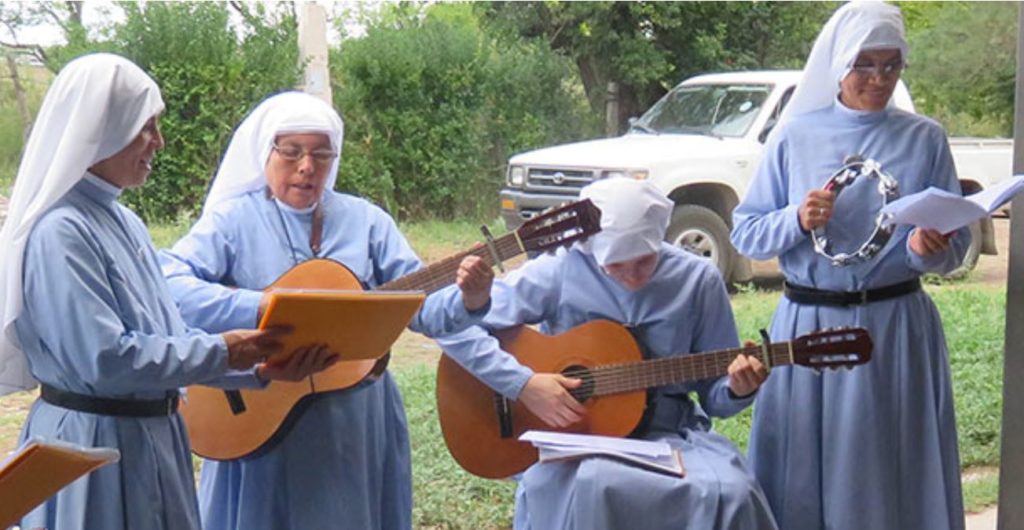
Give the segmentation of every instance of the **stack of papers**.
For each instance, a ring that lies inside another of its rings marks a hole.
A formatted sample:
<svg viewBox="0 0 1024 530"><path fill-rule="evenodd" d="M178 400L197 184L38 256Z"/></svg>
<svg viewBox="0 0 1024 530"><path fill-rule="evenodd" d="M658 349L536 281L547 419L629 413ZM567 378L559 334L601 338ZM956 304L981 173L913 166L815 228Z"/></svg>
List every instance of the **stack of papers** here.
<svg viewBox="0 0 1024 530"><path fill-rule="evenodd" d="M539 461L544 462L557 461L594 456L608 457L631 463L652 470L682 477L686 475L681 452L666 442L629 439L594 435L575 434L530 430L520 436L519 440L532 443L539 450Z"/></svg>
<svg viewBox="0 0 1024 530"><path fill-rule="evenodd" d="M885 206L881 212L893 214L890 223L895 224L907 224L928 229L933 229L946 234L987 216L1007 202L1024 188L1024 176L1018 175L988 189L966 197L933 187L917 193L903 197Z"/></svg>
<svg viewBox="0 0 1024 530"><path fill-rule="evenodd" d="M25 514L80 477L95 469L118 460L120 456L119 450L108 448L86 448L63 442L44 442L33 440L16 450L0 467L0 529L12 525Z"/></svg>

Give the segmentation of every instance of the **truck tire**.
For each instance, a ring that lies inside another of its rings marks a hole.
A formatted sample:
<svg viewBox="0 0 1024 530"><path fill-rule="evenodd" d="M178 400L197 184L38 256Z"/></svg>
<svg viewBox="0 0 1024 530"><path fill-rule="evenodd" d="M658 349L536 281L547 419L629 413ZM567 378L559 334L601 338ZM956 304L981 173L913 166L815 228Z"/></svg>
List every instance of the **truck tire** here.
<svg viewBox="0 0 1024 530"><path fill-rule="evenodd" d="M970 245L965 253L964 258L960 266L945 275L944 278L955 279L959 279L967 276L970 271L974 269L980 256L983 243L980 220L970 224L969 227L971 237L971 241Z"/></svg>
<svg viewBox="0 0 1024 530"><path fill-rule="evenodd" d="M666 233L666 240L670 243L698 256L712 260L726 282L730 281L731 276L736 260L736 255L729 238L729 228L721 217L711 209L695 205L679 205L674 208L670 224Z"/></svg>

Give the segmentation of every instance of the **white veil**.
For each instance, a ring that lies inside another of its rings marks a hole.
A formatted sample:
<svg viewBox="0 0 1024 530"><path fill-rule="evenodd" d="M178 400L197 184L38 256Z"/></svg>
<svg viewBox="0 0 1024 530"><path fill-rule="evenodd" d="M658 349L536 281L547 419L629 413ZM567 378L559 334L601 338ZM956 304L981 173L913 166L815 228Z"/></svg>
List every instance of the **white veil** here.
<svg viewBox="0 0 1024 530"><path fill-rule="evenodd" d="M909 55L901 13L897 7L877 1L859 1L848 3L840 7L827 22L819 34L805 64L801 78L793 95L774 130L780 130L782 125L793 117L831 106L839 93L839 83L846 77L861 50L882 49L900 49L904 62ZM901 108L908 108L910 99L903 84L899 83L888 105L893 106L899 99Z"/></svg>
<svg viewBox="0 0 1024 530"><path fill-rule="evenodd" d="M146 121L163 110L164 104L157 84L136 65L121 56L103 53L86 55L69 62L60 72L48 89L25 148L16 178L6 222L0 231L0 248L5 249L0 264L0 308L3 332L0 338L0 395L35 386L16 336L14 322L23 309L22 270L26 241L37 219L75 185L92 165L121 151L140 133Z"/></svg>
<svg viewBox="0 0 1024 530"><path fill-rule="evenodd" d="M325 182L324 189L333 189L337 176L343 137L343 123L339 115L330 105L311 95L299 92L286 92L268 98L258 105L242 122L237 128L231 139L204 204L204 213L221 202L266 186L265 166L271 151L274 139L280 134L297 133L323 133L329 137L332 147L340 155L333 162Z"/></svg>

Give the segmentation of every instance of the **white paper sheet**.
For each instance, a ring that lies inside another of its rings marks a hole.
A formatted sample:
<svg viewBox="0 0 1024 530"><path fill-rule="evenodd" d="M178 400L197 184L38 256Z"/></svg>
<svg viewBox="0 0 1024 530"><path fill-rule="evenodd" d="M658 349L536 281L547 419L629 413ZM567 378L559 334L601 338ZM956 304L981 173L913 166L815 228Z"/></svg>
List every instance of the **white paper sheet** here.
<svg viewBox="0 0 1024 530"><path fill-rule="evenodd" d="M1001 206L1024 188L1024 176L1016 176L981 192L965 197L943 190L932 187L917 193L903 197L885 206L881 211L892 214L891 224L907 224L923 228L933 229L946 234L987 216Z"/></svg>

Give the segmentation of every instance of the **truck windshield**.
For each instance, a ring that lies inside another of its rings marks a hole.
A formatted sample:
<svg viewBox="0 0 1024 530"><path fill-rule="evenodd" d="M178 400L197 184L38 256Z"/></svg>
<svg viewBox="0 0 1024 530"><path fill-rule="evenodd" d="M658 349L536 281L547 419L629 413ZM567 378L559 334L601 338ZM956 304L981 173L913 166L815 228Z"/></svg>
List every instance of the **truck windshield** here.
<svg viewBox="0 0 1024 530"><path fill-rule="evenodd" d="M733 85L708 84L677 87L663 97L636 122L636 128L650 132L670 134L699 134L717 136L740 137L748 130L771 91L771 85L755 84Z"/></svg>

